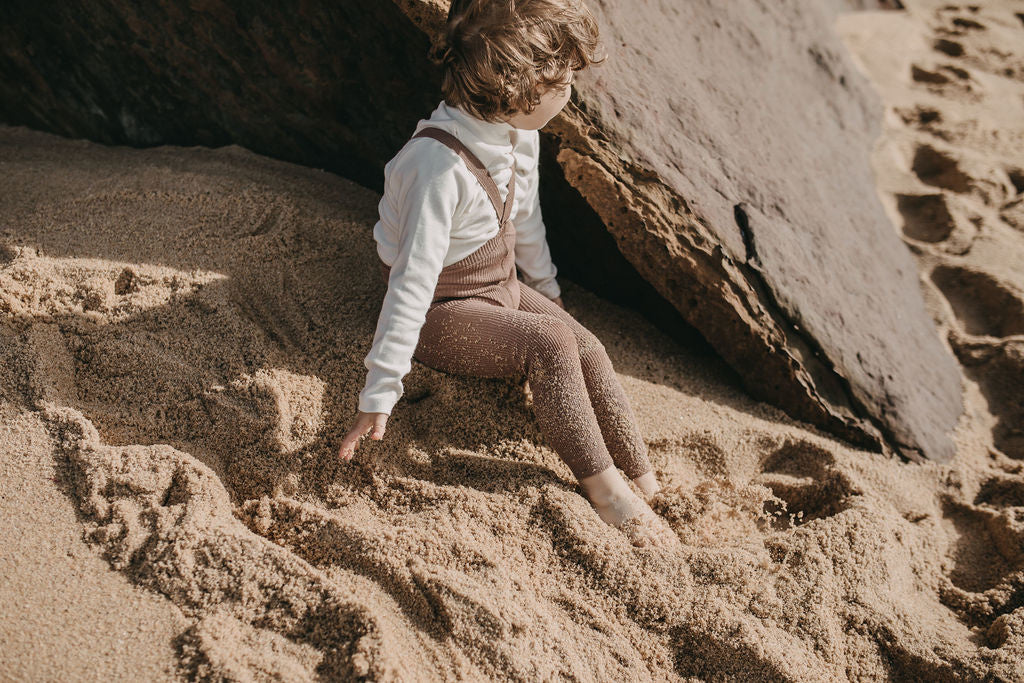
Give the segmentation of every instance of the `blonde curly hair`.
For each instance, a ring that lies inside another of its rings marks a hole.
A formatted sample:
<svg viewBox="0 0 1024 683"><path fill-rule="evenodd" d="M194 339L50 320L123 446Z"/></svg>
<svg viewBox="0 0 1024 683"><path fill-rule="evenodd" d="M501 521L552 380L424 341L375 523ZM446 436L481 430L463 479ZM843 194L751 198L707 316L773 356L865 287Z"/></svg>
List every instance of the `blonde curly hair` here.
<svg viewBox="0 0 1024 683"><path fill-rule="evenodd" d="M541 94L549 89L570 84L572 73L606 60L598 55L599 35L597 22L582 0L452 0L445 30L434 42L428 56L442 67L442 93L447 104L457 106L483 120L494 122L519 112L530 113L540 101Z"/></svg>

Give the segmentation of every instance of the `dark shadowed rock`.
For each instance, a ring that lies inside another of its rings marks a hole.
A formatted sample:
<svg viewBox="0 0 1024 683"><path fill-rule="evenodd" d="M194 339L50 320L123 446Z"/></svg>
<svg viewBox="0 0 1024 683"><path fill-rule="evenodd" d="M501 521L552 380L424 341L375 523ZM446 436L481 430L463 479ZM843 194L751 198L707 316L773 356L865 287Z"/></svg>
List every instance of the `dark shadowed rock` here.
<svg viewBox="0 0 1024 683"><path fill-rule="evenodd" d="M750 0L636 3L625 0L588 0L601 25L609 60L579 77L570 106L544 130L543 195L554 257L563 273L605 296L643 296L648 312L662 299L689 321L738 372L750 392L803 419L867 447L895 446L910 458L949 459L954 449L947 434L961 412L959 373L923 307L915 266L879 203L868 158L881 117L881 104L849 60L831 25L835 11L864 2L833 0L823 4ZM0 120L108 143L210 145L237 143L264 154L335 171L380 191L383 165L438 101L438 74L425 58L429 32L439 29L446 8L435 2L355 3L292 7L220 1L132 3L113 0L46 7L17 2L0 7Z"/></svg>
<svg viewBox="0 0 1024 683"><path fill-rule="evenodd" d="M284 3L160 0L142 3L119 1L44 3L15 0L0 3L0 121L105 143L147 146L164 144L218 146L234 143L276 158L329 169L379 191L383 189L383 165L402 144L417 119L436 105L440 73L424 58L430 41L393 2Z"/></svg>

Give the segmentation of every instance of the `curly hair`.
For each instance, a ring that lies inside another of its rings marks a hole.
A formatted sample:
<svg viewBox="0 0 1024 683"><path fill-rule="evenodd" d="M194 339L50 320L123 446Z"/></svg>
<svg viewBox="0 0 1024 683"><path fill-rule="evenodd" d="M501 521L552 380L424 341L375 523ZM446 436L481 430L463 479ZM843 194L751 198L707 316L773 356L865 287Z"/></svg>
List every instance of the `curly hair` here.
<svg viewBox="0 0 1024 683"><path fill-rule="evenodd" d="M444 32L433 42L428 57L442 68L442 93L447 104L458 106L481 119L494 122L519 112L530 113L540 101L541 94L549 89L567 85L571 80L571 73L606 60L598 55L599 35L597 22L582 0L452 0Z"/></svg>

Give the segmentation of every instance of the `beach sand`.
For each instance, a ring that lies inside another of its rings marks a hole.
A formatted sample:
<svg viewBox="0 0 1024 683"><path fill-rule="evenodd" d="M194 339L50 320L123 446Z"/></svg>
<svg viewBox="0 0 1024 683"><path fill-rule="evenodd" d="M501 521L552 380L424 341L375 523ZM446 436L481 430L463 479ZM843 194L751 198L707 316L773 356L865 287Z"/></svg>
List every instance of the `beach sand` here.
<svg viewBox="0 0 1024 683"><path fill-rule="evenodd" d="M1020 225L1024 139L1024 20L1001 3L973 12L914 2L909 13L875 12L844 16L838 28L886 100L886 132L874 153L880 193L921 264L921 285L940 334L965 358L964 413L956 432L957 456L951 464L910 464L854 448L747 396L726 364L676 344L643 318L562 280L565 307L602 340L631 399L664 489L651 502L681 540L678 548L637 548L597 517L559 457L545 445L520 382L445 375L415 362L381 443L365 440L351 463L338 462L336 449L352 422L383 294L371 234L379 196L335 175L264 158L240 148L112 148L18 128L0 127L0 460L1 674L17 680L211 679L215 680L480 679L677 680L1024 679L1024 466L1018 414L1024 362L1024 226ZM950 229L936 238L917 205L948 207ZM955 39L939 31L959 18L982 24ZM934 51L939 39L961 43L960 57Z"/></svg>

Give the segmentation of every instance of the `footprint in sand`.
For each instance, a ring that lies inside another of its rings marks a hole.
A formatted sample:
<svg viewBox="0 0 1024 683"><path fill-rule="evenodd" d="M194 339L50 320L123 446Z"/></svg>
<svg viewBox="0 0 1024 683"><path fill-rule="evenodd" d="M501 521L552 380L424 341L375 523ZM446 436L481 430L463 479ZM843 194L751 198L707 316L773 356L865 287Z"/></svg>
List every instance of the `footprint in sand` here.
<svg viewBox="0 0 1024 683"><path fill-rule="evenodd" d="M955 536L948 555L949 567L945 575L947 583L940 588L939 595L941 601L956 612L959 618L971 627L989 627L988 640L993 640L992 626L1003 615L1008 615L1020 606L1024 599L1024 489L1019 480L993 478L983 484L973 505L946 499L943 503L943 523ZM990 643L990 647L998 647L1000 643Z"/></svg>
<svg viewBox="0 0 1024 683"><path fill-rule="evenodd" d="M1016 533L1005 523L1010 517L1004 509L990 506L967 505L950 500L943 504L943 516L953 524L957 537L951 548L952 567L948 575L953 585L966 592L981 593L999 584L1016 569L1023 569L1024 554L1020 542L1024 537L1024 530L1018 528Z"/></svg>
<svg viewBox="0 0 1024 683"><path fill-rule="evenodd" d="M926 68L915 64L911 66L911 77L914 82L921 84L930 90L934 90L942 94L956 93L961 96L966 95L980 96L980 85L971 77L970 72L962 68L948 64L942 64L932 68Z"/></svg>
<svg viewBox="0 0 1024 683"><path fill-rule="evenodd" d="M994 477L984 481L974 501L975 505L986 505L996 508L1013 507L1021 509L1014 514L1024 522L1024 482L1019 479L1006 477Z"/></svg>
<svg viewBox="0 0 1024 683"><path fill-rule="evenodd" d="M924 143L916 147L910 162L910 169L920 182L926 185L963 196L985 205L995 207L1016 197L1019 193L1009 169L988 159L968 155L955 148Z"/></svg>
<svg viewBox="0 0 1024 683"><path fill-rule="evenodd" d="M977 383L996 421L992 431L993 446L1011 458L1024 459L1024 295L996 277L984 271L951 264L940 264L933 269L931 279L948 302L955 319L954 331L949 338L955 353L969 378Z"/></svg>
<svg viewBox="0 0 1024 683"><path fill-rule="evenodd" d="M996 421L992 431L994 446L1011 458L1024 459L1024 340L998 340L974 339L962 341L953 337L952 342L956 353L970 378L977 382Z"/></svg>
<svg viewBox="0 0 1024 683"><path fill-rule="evenodd" d="M900 194L896 196L898 209L904 219L903 232L907 237L921 242L936 243L947 240L956 227L956 220L952 213L946 196L940 192L920 195Z"/></svg>
<svg viewBox="0 0 1024 683"><path fill-rule="evenodd" d="M972 187L972 179L960 169L959 162L952 154L937 149L925 143L916 149L912 163L912 172L925 184L958 193L968 193Z"/></svg>
<svg viewBox="0 0 1024 683"><path fill-rule="evenodd" d="M779 528L788 528L790 515L795 525L804 525L812 520L825 518L838 514L850 506L851 498L861 493L847 477L835 467L835 459L830 453L810 443L792 440L767 456L761 467L761 473L751 481L769 487L777 497L786 503L785 513L778 518L775 524ZM766 505L766 512L777 513L775 502L769 501Z"/></svg>
<svg viewBox="0 0 1024 683"><path fill-rule="evenodd" d="M962 6L952 5L945 5L935 12L936 17L944 22L944 26L937 28L937 32L956 35L963 35L975 31L985 31L988 27L976 18L981 7L977 5Z"/></svg>
<svg viewBox="0 0 1024 683"><path fill-rule="evenodd" d="M966 53L962 43L951 40L940 38L933 41L933 48L937 51L955 58L961 57Z"/></svg>
<svg viewBox="0 0 1024 683"><path fill-rule="evenodd" d="M957 319L965 332L971 335L1001 338L1014 335L1024 335L1024 295L1016 293L998 279L983 271L950 264L940 264L933 269L930 277L949 303Z"/></svg>

